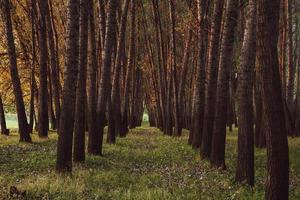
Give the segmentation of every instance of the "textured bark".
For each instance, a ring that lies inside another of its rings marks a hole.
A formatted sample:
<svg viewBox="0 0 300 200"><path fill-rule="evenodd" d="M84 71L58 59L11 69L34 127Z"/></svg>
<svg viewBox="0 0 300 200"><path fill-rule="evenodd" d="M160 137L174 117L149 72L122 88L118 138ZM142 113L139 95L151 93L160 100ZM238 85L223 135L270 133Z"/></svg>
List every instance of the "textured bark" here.
<svg viewBox="0 0 300 200"><path fill-rule="evenodd" d="M115 134L113 135L121 135L121 106L120 85L120 81L122 66L122 58L124 57L123 53L123 49L125 46L125 38L127 19L130 0L126 0L124 3L122 15L121 20L120 30L119 32L117 48L116 53L115 70L113 80L112 89L112 93L111 95L113 119L109 122L111 127L115 126ZM114 133L109 132L112 134Z"/></svg>
<svg viewBox="0 0 300 200"><path fill-rule="evenodd" d="M19 75L18 73L17 60L16 50L14 40L12 22L10 9L11 9L9 0L4 0L0 2L0 4L1 16L4 23L5 31L5 36L9 58L10 68L9 66L11 78L12 79L13 91L15 97L17 113L18 121L18 125L20 137L20 142L31 142L31 138L29 134L29 127L26 116L22 90Z"/></svg>
<svg viewBox="0 0 300 200"><path fill-rule="evenodd" d="M96 90L97 86L96 79L97 81L97 72L98 68L97 55L95 29L94 9L94 5L93 1L90 1L89 4L89 20L90 30L89 34L90 52L90 62L88 66L88 80L87 78L88 84L88 99L87 97L88 105L87 117L88 121L88 153L92 153L93 151L93 142L92 138L93 138L97 137L96 124L96 116L97 98L96 94L97 94Z"/></svg>
<svg viewBox="0 0 300 200"><path fill-rule="evenodd" d="M108 5L108 11L106 25L106 32L104 48L103 53L103 57L100 82L98 94L97 107L97 119L96 128L97 134L95 138L90 138L93 144L90 153L97 155L102 155L103 131L104 133L105 120L106 104L107 106L108 95L110 95L110 91L111 65L113 49L115 44L116 13L116 9L118 5L118 0L109 0Z"/></svg>
<svg viewBox="0 0 300 200"><path fill-rule="evenodd" d="M266 132L267 128L265 123L266 119L265 115L263 111L262 92L262 85L261 74L259 71L260 68L258 64L257 63L256 70L255 90L255 111L256 109L255 116L255 146L258 148L265 148L266 146ZM259 48L257 54L260 52Z"/></svg>
<svg viewBox="0 0 300 200"><path fill-rule="evenodd" d="M40 14L39 21L40 29L39 34L40 58L39 65L40 63L39 70L39 74L40 72L39 79L40 84L39 87L39 94L38 115L38 133L39 137L48 137L49 122L48 109L48 84L47 80L48 68L47 64L48 60L47 34L46 14L48 7L48 2L43 0L39 0L39 11L40 9L39 16Z"/></svg>
<svg viewBox="0 0 300 200"><path fill-rule="evenodd" d="M223 4L224 4L223 0L215 0L214 3L213 15L212 18L211 33L209 41L208 58L207 73L206 77L205 94L205 105L204 109L203 130L203 135L201 143L201 158L207 158L210 156L211 142L213 129L213 125L215 109L216 90L217 86L217 81L219 54L219 44L221 29L221 25L223 9Z"/></svg>
<svg viewBox="0 0 300 200"><path fill-rule="evenodd" d="M8 137L9 133L9 129L7 129L5 117L4 105L3 104L1 96L0 97L0 120L1 134L3 135L7 135Z"/></svg>
<svg viewBox="0 0 300 200"><path fill-rule="evenodd" d="M158 73L158 77L159 77L158 81L159 85L160 107L162 115L162 129L166 135L167 132L166 130L167 126L166 124L167 122L167 110L166 106L167 96L167 89L166 76L164 48L164 42L163 38L161 22L158 3L158 0L152 0L152 4L154 17L155 25L155 39L157 55Z"/></svg>
<svg viewBox="0 0 300 200"><path fill-rule="evenodd" d="M205 22L204 17L206 13L208 6L208 1L202 1L198 0L200 1L197 1L198 10L197 8L198 18L198 23L199 21L198 28L198 58L199 60L197 64L196 71L196 81L194 91L193 108L192 115L193 113L192 124L192 138L191 142L193 147L195 148L199 148L201 143L202 133L202 129L204 109L204 100L205 78L205 44L204 46L205 38L205 30L204 32Z"/></svg>
<svg viewBox="0 0 300 200"><path fill-rule="evenodd" d="M294 113L295 104L294 103L294 92L296 68L295 68L293 60L293 53L294 47L293 42L293 27L292 4L292 0L287 0L288 2L288 11L287 15L288 21L288 71L287 90L287 102L288 108L290 113Z"/></svg>
<svg viewBox="0 0 300 200"><path fill-rule="evenodd" d="M299 50L298 60L298 64L297 85L296 101L295 110L295 120L294 135L296 136L300 136L300 58L299 60L300 56L300 52Z"/></svg>
<svg viewBox="0 0 300 200"><path fill-rule="evenodd" d="M35 0L31 0L31 30L32 48L32 59L31 63L30 86L30 105L29 128L29 132L32 133L33 132L35 109L35 95L36 87L35 74L36 56L36 31L35 27L36 25L35 21L36 15L36 2Z"/></svg>
<svg viewBox="0 0 300 200"><path fill-rule="evenodd" d="M263 81L263 104L268 128L267 137L267 179L265 200L284 200L288 199L289 194L289 164L288 145L287 138L284 115L284 110L282 98L282 93L280 85L280 78L277 48L279 24L278 25L279 18L280 0L258 0L258 18L259 16L258 24L258 47L261 51L259 58L263 67L261 72Z"/></svg>
<svg viewBox="0 0 300 200"><path fill-rule="evenodd" d="M54 106L55 112L56 122L56 126L59 127L60 109L60 93L59 88L60 88L59 84L58 71L59 64L58 66L57 49L57 42L55 45L54 24L51 23L50 6L47 5L47 9L45 11L47 27L48 40L49 48L50 61L51 87Z"/></svg>
<svg viewBox="0 0 300 200"><path fill-rule="evenodd" d="M76 103L75 108L75 113L74 136L73 160L76 162L83 162L85 159L85 138L86 116L86 86L87 72L88 40L88 28L89 30L88 21L88 16L89 4L88 0L81 0L80 5L80 21L79 44L79 69L77 79Z"/></svg>
<svg viewBox="0 0 300 200"><path fill-rule="evenodd" d="M173 82L173 103L174 111L173 116L174 114L174 135L177 136L181 136L182 132L181 123L179 102L178 91L178 78L176 54L176 33L175 28L176 24L175 9L175 4L174 0L169 0L170 17L171 25L170 41L171 55L171 68L172 76L171 78Z"/></svg>
<svg viewBox="0 0 300 200"><path fill-rule="evenodd" d="M129 55L126 73L125 87L124 90L124 98L123 103L124 101L124 107L122 113L122 136L125 136L128 132L129 108L130 85L132 79L132 75L135 61L136 41L135 42L136 32L136 0L131 0L131 25L130 40L130 44Z"/></svg>
<svg viewBox="0 0 300 200"><path fill-rule="evenodd" d="M72 172L72 149L74 121L75 106L76 96L76 83L78 71L79 43L79 10L80 2L77 0L68 0L68 13L67 17L68 23L67 33L66 50L65 70L64 75L64 84L62 94L62 102L60 118L59 129L59 135L58 140L57 151L56 170L59 172Z"/></svg>
<svg viewBox="0 0 300 200"><path fill-rule="evenodd" d="M222 39L220 54L219 72L218 74L217 89L215 111L215 115L212 141L210 162L213 166L222 168L226 168L225 163L225 151L226 135L227 109L229 97L229 78L231 70L231 66L233 61L233 49L235 34L235 30L237 23L238 0L229 0L227 3L227 10Z"/></svg>
<svg viewBox="0 0 300 200"><path fill-rule="evenodd" d="M238 120L239 124L238 141L238 153L236 173L236 180L239 182L245 182L253 187L254 183L254 141L253 106L253 78L255 65L256 31L256 0L250 0L247 7L247 16L243 42L241 56L240 55L239 79L239 83L237 92L238 98Z"/></svg>

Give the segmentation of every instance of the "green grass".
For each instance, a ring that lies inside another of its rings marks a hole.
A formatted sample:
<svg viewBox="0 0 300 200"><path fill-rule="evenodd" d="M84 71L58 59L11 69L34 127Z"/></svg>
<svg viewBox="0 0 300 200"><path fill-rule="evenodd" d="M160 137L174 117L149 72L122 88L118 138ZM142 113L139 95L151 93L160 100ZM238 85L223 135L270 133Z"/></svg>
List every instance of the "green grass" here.
<svg viewBox="0 0 300 200"><path fill-rule="evenodd" d="M72 176L61 177L54 172L55 164L56 141L57 137L55 133L50 134L49 139L45 140L38 139L36 135L33 135L34 144L19 144L16 133L8 137L0 136L0 199L7 198L10 186L15 186L22 191L26 191L26 199L79 199L114 199L118 200L133 199L147 200L190 199L263 199L264 193L264 183L266 175L266 150L256 150L256 184L254 188L235 183L234 178L236 159L236 133L229 133L227 139L226 157L227 171L220 171L216 169L212 169L207 161L201 161L198 152L186 144L188 134L186 131L182 138L173 138L162 135L156 128L142 127L131 131L127 138L118 139L116 145L104 145L104 157L88 156L85 164L78 164L74 165ZM290 146L291 172L290 199L300 199L300 138L291 138L289 142Z"/></svg>

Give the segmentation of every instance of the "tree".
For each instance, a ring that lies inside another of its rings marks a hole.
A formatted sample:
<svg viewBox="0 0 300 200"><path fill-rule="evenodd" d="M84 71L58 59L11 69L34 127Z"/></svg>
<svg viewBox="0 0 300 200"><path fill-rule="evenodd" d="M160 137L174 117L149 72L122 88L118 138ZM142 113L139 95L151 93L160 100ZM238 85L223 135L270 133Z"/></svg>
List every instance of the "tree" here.
<svg viewBox="0 0 300 200"><path fill-rule="evenodd" d="M89 4L88 0L81 0L80 5L80 22L79 45L79 69L77 79L76 101L75 108L75 113L74 136L74 143L73 156L73 160L77 162L81 162L85 160L85 139L86 117L86 110L85 112L86 104L86 82L87 72L88 40L88 28L89 30L88 21L88 16Z"/></svg>
<svg viewBox="0 0 300 200"><path fill-rule="evenodd" d="M170 17L171 25L171 35L170 39L171 55L171 66L172 78L171 78L173 82L173 94L174 114L174 135L177 136L181 136L182 132L181 124L180 113L178 90L178 77L176 57L176 34L175 27L176 23L175 14L175 4L174 0L169 0Z"/></svg>
<svg viewBox="0 0 300 200"><path fill-rule="evenodd" d="M221 25L223 9L224 4L223 0L214 0L214 4L211 29L211 34L209 40L208 59L206 80L205 91L205 100L203 124L203 135L201 143L201 158L207 158L210 156L211 142L212 137L213 127L215 108L216 91L217 85L217 81L219 54L219 44L221 29Z"/></svg>
<svg viewBox="0 0 300 200"><path fill-rule="evenodd" d="M18 125L20 137L20 142L30 142L32 141L29 133L29 127L26 116L22 90L19 75L18 73L17 60L16 50L14 38L13 31L10 8L11 10L11 5L9 0L4 0L0 2L2 21L3 19L5 30L5 36L9 58L10 68L10 73L12 81L13 88L13 92L15 97L17 113L18 121Z"/></svg>
<svg viewBox="0 0 300 200"><path fill-rule="evenodd" d="M192 114L193 118L191 123L192 129L192 146L196 148L200 147L200 143L202 136L202 128L204 108L204 104L205 70L205 53L204 36L205 32L204 29L205 25L204 20L205 13L207 12L208 5L208 1L202 1L198 0L197 3L198 9L197 7L198 27L198 31L197 29L198 37L198 59L199 59L196 70L196 81L194 90L193 109Z"/></svg>
<svg viewBox="0 0 300 200"><path fill-rule="evenodd" d="M98 65L97 58L96 40L95 27L94 8L94 4L93 1L89 1L89 23L90 27L89 31L90 55L90 62L88 65L88 80L87 78L88 84L88 89L87 106L88 104L87 113L88 135L88 153L92 154L93 150L93 142L94 142L93 138L97 136L96 127L96 113L97 99L96 94L97 82L96 84L97 74Z"/></svg>
<svg viewBox="0 0 300 200"><path fill-rule="evenodd" d="M40 56L38 57L40 58L39 65L40 63L39 70L40 75L39 78L40 85L39 88L39 94L38 115L38 133L39 137L48 137L49 122L48 109L48 85L47 78L48 72L47 68L48 56L47 35L47 30L46 15L48 7L48 2L44 0L39 0L39 23L40 27L39 36Z"/></svg>
<svg viewBox="0 0 300 200"><path fill-rule="evenodd" d="M57 148L56 170L59 172L72 172L72 149L73 135L74 115L76 95L76 83L78 71L78 63L79 45L78 41L79 37L79 8L80 2L77 0L68 0L68 26L67 30L66 53L65 65L64 80L64 84L62 94L62 100L60 120L59 129L58 133L59 133Z"/></svg>
<svg viewBox="0 0 300 200"><path fill-rule="evenodd" d="M240 59L239 76L239 83L237 92L238 106L238 122L239 126L238 139L238 153L236 175L236 180L240 182L246 181L248 185L254 186L254 141L253 106L252 96L253 86L253 79L255 63L256 33L256 0L250 0L247 7L247 16L243 42Z"/></svg>
<svg viewBox="0 0 300 200"><path fill-rule="evenodd" d="M283 200L288 199L289 185L289 164L288 145L287 138L284 115L284 111L282 97L277 48L279 24L279 20L280 0L258 0L258 47L261 51L259 58L262 64L261 73L263 82L262 86L263 105L266 116L268 131L266 134L267 140L267 182L265 199L272 200Z"/></svg>
<svg viewBox="0 0 300 200"><path fill-rule="evenodd" d="M128 132L129 109L129 100L130 88L130 84L132 79L132 75L134 66L135 55L135 51L136 45L135 47L136 27L136 2L135 0L131 0L131 22L130 41L130 45L128 61L126 72L125 85L124 92L124 96L123 105L124 103L122 114L122 136L126 135Z"/></svg>
<svg viewBox="0 0 300 200"><path fill-rule="evenodd" d="M125 0L122 13L120 29L118 37L118 41L116 53L115 68L114 76L113 78L112 91L111 98L112 104L111 102L112 107L113 119L109 121L110 125L115 127L115 133L110 132L110 134L115 135L121 135L121 106L120 85L120 79L122 67L122 60L125 55L124 56L125 41L125 37L128 11L130 0Z"/></svg>
<svg viewBox="0 0 300 200"><path fill-rule="evenodd" d="M210 163L214 166L222 168L226 168L225 163L225 153L226 133L226 129L227 115L224 113L227 113L227 109L229 96L229 78L231 69L231 65L233 60L233 46L234 42L235 30L237 23L237 16L238 0L229 0L226 5L227 9L222 39L220 53L219 71L218 76L216 97L215 114L212 143L210 159Z"/></svg>
<svg viewBox="0 0 300 200"><path fill-rule="evenodd" d="M97 108L97 115L96 134L94 138L89 138L94 141L89 153L97 155L102 155L102 149L103 137L105 121L105 115L108 96L110 93L110 87L111 67L112 53L115 41L115 37L116 29L115 31L116 23L116 10L118 5L118 1L114 0L109 0L108 5L108 11L106 24L107 24L106 28L106 32L104 45L103 52L101 75L99 89L98 93Z"/></svg>
<svg viewBox="0 0 300 200"><path fill-rule="evenodd" d="M9 135L9 129L7 129L5 115L4 106L3 104L1 94L0 97L0 120L1 134L4 135Z"/></svg>

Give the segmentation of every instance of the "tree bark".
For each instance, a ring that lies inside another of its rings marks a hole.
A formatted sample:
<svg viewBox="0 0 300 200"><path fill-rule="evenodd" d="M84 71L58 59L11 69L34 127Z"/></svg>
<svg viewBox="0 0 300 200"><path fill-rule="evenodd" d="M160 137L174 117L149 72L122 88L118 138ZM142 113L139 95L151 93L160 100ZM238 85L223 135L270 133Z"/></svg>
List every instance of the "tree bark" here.
<svg viewBox="0 0 300 200"><path fill-rule="evenodd" d="M213 133L212 141L210 162L213 166L224 169L226 168L225 163L225 152L226 134L227 110L229 95L229 79L233 57L233 49L235 34L235 29L237 24L238 8L238 0L229 0L227 3L227 10L222 39L220 54L219 72L218 75L215 111L215 115Z"/></svg>
<svg viewBox="0 0 300 200"><path fill-rule="evenodd" d="M5 115L4 106L2 101L2 97L0 95L0 118L1 134L3 135L7 135L8 137L9 133L9 129L7 129Z"/></svg>
<svg viewBox="0 0 300 200"><path fill-rule="evenodd" d="M207 72L206 78L205 93L205 100L203 126L203 135L201 143L201 157L205 159L209 157L210 155L211 144L214 118L216 93L217 83L219 55L219 45L221 29L221 24L223 12L223 8L224 2L223 0L215 0L214 3L213 15L212 18L211 33L209 42Z"/></svg>
<svg viewBox="0 0 300 200"><path fill-rule="evenodd" d="M118 0L109 0L108 5L108 11L106 23L106 33L103 53L103 59L102 63L101 76L99 88L97 104L97 120L96 129L97 133L96 137L90 139L94 141L91 149L91 153L97 155L102 155L102 151L103 137L105 122L105 115L108 96L110 93L110 86L112 55L115 41L116 27L116 11L118 4Z"/></svg>
<svg viewBox="0 0 300 200"><path fill-rule="evenodd" d="M39 81L40 83L39 88L38 121L39 121L38 126L38 133L39 137L48 137L49 122L48 109L48 81L47 83L48 67L47 65L48 59L47 33L46 14L48 7L48 2L43 0L39 0L39 8L40 12L39 23L40 29L39 34L40 58L39 65L40 63L39 70Z"/></svg>
<svg viewBox="0 0 300 200"><path fill-rule="evenodd" d="M239 82L237 94L238 96L238 121L239 125L238 140L238 153L236 175L236 180L239 182L245 182L251 186L255 185L254 184L254 141L253 106L253 79L255 64L256 35L256 0L250 0L247 7L247 16L241 55L240 58L239 77Z"/></svg>
<svg viewBox="0 0 300 200"><path fill-rule="evenodd" d="M81 0L80 5L80 19L79 42L79 69L77 79L76 101L75 108L75 113L74 136L73 160L76 162L84 162L85 158L85 138L86 116L86 86L87 72L88 42L88 35L89 31L88 20L89 3L88 0Z"/></svg>
<svg viewBox="0 0 300 200"><path fill-rule="evenodd" d="M27 121L24 103L20 80L18 72L16 51L12 25L11 14L10 10L11 8L10 1L8 0L4 0L0 2L2 21L3 19L5 30L5 36L9 58L10 68L10 73L12 81L14 95L15 97L17 111L18 123L20 138L20 142L32 142L31 138L29 134L29 126Z"/></svg>
<svg viewBox="0 0 300 200"><path fill-rule="evenodd" d="M263 104L267 122L268 129L267 136L267 182L265 199L270 200L284 200L288 199L289 194L289 165L288 144L285 123L282 97L277 48L279 24L278 25L280 6L280 0L258 0L258 18L259 16L258 24L258 47L261 51L261 55L259 57L263 68L261 70L263 82Z"/></svg>
<svg viewBox="0 0 300 200"><path fill-rule="evenodd" d="M78 71L79 44L79 10L80 4L79 0L68 0L68 26L67 30L66 53L65 65L64 80L64 85L62 93L62 102L60 118L59 131L57 150L56 170L63 173L72 171L72 150L74 118L75 109L76 93L76 83Z"/></svg>

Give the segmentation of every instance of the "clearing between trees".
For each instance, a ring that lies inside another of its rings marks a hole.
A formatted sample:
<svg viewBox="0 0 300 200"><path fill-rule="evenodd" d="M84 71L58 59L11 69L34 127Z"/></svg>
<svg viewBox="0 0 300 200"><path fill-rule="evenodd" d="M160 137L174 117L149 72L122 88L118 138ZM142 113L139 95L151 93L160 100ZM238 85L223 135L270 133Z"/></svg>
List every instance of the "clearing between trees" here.
<svg viewBox="0 0 300 200"><path fill-rule="evenodd" d="M39 139L36 134L31 135L36 143L30 144L18 142L19 138L17 133L12 133L9 137L1 135L0 154L0 199L6 199L10 196L16 196L12 199L81 199L160 199L164 200L173 199L263 199L264 195L266 175L266 149L256 149L255 156L255 172L256 176L255 185L252 189L248 186L235 183L235 168L237 156L237 128L231 133L227 132L226 160L227 170L223 171L211 168L208 161L200 160L199 152L187 144L188 132L184 130L183 137L168 137L155 128L144 126L131 130L128 137L118 139L115 145L104 144L104 157L87 155L86 161L83 165L75 164L72 176L61 176L55 173L55 164L57 137L57 133L50 134L48 139ZM300 199L300 156L300 138L289 139L290 155L290 200Z"/></svg>

